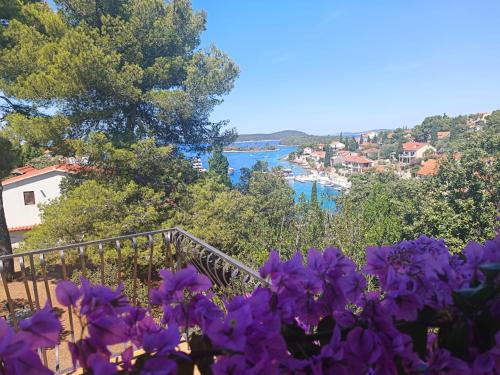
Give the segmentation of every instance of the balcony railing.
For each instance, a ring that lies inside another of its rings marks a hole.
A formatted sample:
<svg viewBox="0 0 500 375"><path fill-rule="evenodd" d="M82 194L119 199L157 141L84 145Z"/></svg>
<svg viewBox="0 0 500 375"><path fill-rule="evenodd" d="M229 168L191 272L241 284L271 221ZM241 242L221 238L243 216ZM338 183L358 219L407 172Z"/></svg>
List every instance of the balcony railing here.
<svg viewBox="0 0 500 375"><path fill-rule="evenodd" d="M17 328L19 321L28 317L47 303L58 310L66 330L59 345L52 349L41 352L42 361L57 373L66 373L73 370L67 346L64 341L75 341L75 332L79 332L78 322L73 315L71 309L65 309L57 303L55 296L55 287L58 280L71 279L78 282L79 276L87 277L92 281L113 287L121 283L126 284L125 293L132 303L138 305L146 305L150 309L148 299L149 291L159 283L158 270L164 268L176 270L191 264L212 280L214 293L222 298L237 294L249 292L256 287L266 283L257 272L180 228L165 229L73 244L3 256L0 257L0 271L3 289L0 293L3 315L13 327ZM14 261L15 278L7 280L4 264Z"/></svg>

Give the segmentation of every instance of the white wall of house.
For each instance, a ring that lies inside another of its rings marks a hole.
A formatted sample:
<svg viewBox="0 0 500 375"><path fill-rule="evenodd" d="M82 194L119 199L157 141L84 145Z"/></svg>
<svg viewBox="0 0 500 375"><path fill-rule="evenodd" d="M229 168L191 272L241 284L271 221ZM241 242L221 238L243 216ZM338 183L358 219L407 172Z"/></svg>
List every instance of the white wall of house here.
<svg viewBox="0 0 500 375"><path fill-rule="evenodd" d="M40 213L39 204L46 203L60 195L60 189L59 187L61 180L68 174L61 171L52 171L45 174L24 179L4 186L3 189L3 202L7 225L9 228L23 226L35 225L40 223ZM24 192L30 192L34 192L35 204L26 206L24 198Z"/></svg>
<svg viewBox="0 0 500 375"><path fill-rule="evenodd" d="M415 156L417 158L423 158L425 152L429 150L435 151L435 148L429 145L426 145L421 148L417 150L416 149Z"/></svg>

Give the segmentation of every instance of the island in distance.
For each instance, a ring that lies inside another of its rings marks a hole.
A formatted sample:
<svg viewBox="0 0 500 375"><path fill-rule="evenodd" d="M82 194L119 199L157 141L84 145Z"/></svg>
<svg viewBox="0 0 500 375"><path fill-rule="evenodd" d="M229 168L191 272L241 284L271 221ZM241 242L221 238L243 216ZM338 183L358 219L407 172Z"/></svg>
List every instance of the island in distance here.
<svg viewBox="0 0 500 375"><path fill-rule="evenodd" d="M298 145L310 143L326 143L330 142L332 138L340 134L326 135L312 135L301 131L293 130L285 130L277 132L269 133L240 134L235 142L253 142L273 140L279 140L282 145ZM345 132L341 134L346 137L355 137L359 135L366 132ZM385 129L377 129L373 131L381 131Z"/></svg>

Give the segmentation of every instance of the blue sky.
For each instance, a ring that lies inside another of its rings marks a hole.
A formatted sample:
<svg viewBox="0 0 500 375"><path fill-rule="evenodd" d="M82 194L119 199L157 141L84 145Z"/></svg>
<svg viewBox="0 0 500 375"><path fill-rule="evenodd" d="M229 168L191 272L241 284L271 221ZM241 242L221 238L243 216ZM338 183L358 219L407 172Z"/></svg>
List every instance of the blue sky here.
<svg viewBox="0 0 500 375"><path fill-rule="evenodd" d="M500 0L193 0L194 9L204 9L208 15L207 31L202 36L204 48L214 43L232 57L242 70L235 87L213 114L213 120L229 119L240 133L265 132L288 129L302 130L312 134L321 134L415 125L430 115L445 113L455 115L500 109Z"/></svg>
<svg viewBox="0 0 500 375"><path fill-rule="evenodd" d="M445 113L452 115L493 110L500 107L500 0L400 0L396 1L326 0L193 0L194 8L206 10L208 15L207 31L203 35L203 46L214 43L232 57L240 67L241 73L234 89L212 115L214 119L227 119L242 133L295 129L317 134L414 125L422 121L425 116Z"/></svg>

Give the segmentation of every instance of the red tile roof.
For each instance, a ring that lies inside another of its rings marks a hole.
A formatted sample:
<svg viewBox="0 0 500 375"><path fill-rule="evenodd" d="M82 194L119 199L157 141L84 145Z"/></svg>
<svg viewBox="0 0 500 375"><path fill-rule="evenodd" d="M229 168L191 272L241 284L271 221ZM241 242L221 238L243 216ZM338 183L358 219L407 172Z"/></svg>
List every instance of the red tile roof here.
<svg viewBox="0 0 500 375"><path fill-rule="evenodd" d="M2 181L2 185L5 186L25 179L42 175L55 171L70 173L75 173L82 170L84 167L79 165L65 164L56 165L47 167L40 169L36 169L32 167L28 166L23 167L19 168L15 171L22 174L8 178Z"/></svg>
<svg viewBox="0 0 500 375"><path fill-rule="evenodd" d="M314 151L312 154L312 155L320 158L324 158L326 156L326 152L324 151Z"/></svg>
<svg viewBox="0 0 500 375"><path fill-rule="evenodd" d="M426 161L425 161L417 172L418 175L422 176L426 176L435 175L437 172L439 168L439 164L437 160L435 159L430 159Z"/></svg>
<svg viewBox="0 0 500 375"><path fill-rule="evenodd" d="M12 227L8 228L8 231L11 232L27 231L33 229L34 225L28 225L26 226L22 226Z"/></svg>
<svg viewBox="0 0 500 375"><path fill-rule="evenodd" d="M403 144L403 150L406 151L415 151L420 149L423 147L428 145L427 143L421 142L407 142Z"/></svg>
<svg viewBox="0 0 500 375"><path fill-rule="evenodd" d="M367 164L371 164L374 162L362 156L353 155L349 155L345 157L345 161L349 163Z"/></svg>

